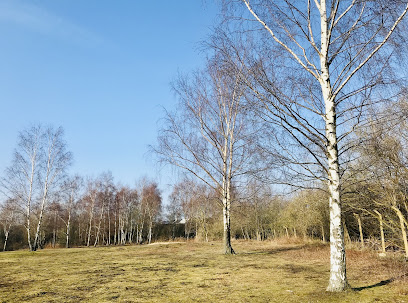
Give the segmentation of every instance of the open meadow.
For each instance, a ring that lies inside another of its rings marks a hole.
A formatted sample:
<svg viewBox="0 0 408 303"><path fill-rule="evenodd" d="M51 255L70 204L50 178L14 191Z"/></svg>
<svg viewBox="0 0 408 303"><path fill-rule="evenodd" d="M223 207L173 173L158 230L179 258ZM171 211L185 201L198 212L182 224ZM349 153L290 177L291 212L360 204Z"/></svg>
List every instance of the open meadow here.
<svg viewBox="0 0 408 303"><path fill-rule="evenodd" d="M0 253L0 302L408 302L408 266L406 262L389 257L381 259L373 252L352 250L347 250L348 276L351 289L343 293L329 293L325 291L329 274L329 246L318 243L262 242L234 241L233 245L238 254L232 256L222 255L222 242L200 243L190 242L160 243L138 246L58 249L46 249L35 252L19 251Z"/></svg>

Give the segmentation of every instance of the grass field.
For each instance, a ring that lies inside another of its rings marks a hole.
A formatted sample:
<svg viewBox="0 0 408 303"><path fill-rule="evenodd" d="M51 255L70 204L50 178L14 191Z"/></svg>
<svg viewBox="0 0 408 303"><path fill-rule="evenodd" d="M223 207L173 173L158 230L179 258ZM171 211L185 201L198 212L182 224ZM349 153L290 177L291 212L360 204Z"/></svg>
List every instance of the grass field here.
<svg viewBox="0 0 408 303"><path fill-rule="evenodd" d="M352 289L344 293L325 293L329 272L329 250L327 245L266 242L252 242L236 241L232 244L238 255L228 256L221 254L222 247L220 242L206 243L167 243L138 246L58 249L47 249L36 252L21 251L0 253L0 302L212 302L402 302L408 302L408 265L402 261L391 258L380 259L372 252L347 250L348 276Z"/></svg>

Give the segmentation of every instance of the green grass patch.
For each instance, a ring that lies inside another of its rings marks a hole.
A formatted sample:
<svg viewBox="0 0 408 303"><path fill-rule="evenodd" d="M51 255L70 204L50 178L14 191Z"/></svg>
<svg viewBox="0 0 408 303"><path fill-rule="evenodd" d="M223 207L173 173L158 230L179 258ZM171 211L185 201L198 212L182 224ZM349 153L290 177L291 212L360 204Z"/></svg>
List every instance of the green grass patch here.
<svg viewBox="0 0 408 303"><path fill-rule="evenodd" d="M222 255L222 246L221 242L203 243L189 242L136 246L58 249L46 249L35 252L21 251L0 253L0 302L257 302L408 302L407 279L408 266L403 261L392 258L380 259L373 253L365 251L347 251L349 282L353 289L347 292L334 294L325 292L329 274L329 249L327 245L314 244L234 241L233 245L238 254L233 256Z"/></svg>

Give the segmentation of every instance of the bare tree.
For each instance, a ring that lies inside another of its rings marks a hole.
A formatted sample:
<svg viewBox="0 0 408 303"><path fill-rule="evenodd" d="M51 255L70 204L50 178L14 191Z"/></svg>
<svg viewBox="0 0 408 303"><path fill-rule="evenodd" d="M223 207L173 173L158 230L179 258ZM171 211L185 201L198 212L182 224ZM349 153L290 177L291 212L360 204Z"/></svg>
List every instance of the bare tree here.
<svg viewBox="0 0 408 303"><path fill-rule="evenodd" d="M174 185L172 193L170 197L172 208L177 210L173 211L173 221L176 217L179 221L183 217L185 224L185 236L188 240L194 229L196 240L201 238L208 242L209 238L210 225L213 217L219 214L218 192L214 192L213 188L186 178ZM178 214L174 216L174 211Z"/></svg>
<svg viewBox="0 0 408 303"><path fill-rule="evenodd" d="M373 121L372 125L361 130L361 136L367 137L367 144L360 146L358 150L360 157L357 168L360 168L364 172L359 177L365 180L355 188L357 196L352 199L349 207L360 212L371 216L378 219L383 252L385 252L384 225L396 234L400 233L400 238L404 248L406 256L408 257L408 241L407 234L408 222L407 218L408 212L408 186L407 182L408 174L408 155L406 151L408 147L408 129L404 112L407 104L401 101L398 106L394 106L388 109L386 115L392 115L393 119L385 123L381 117L378 121ZM358 226L361 228L361 221Z"/></svg>
<svg viewBox="0 0 408 303"><path fill-rule="evenodd" d="M89 248L91 239L92 231L92 227L94 226L93 221L94 221L95 209L97 201L99 187L99 183L95 180L88 180L87 183L87 187L85 195L82 199L85 204L86 209L87 207L88 223L89 221L87 228L87 237L86 244Z"/></svg>
<svg viewBox="0 0 408 303"><path fill-rule="evenodd" d="M18 145L14 153L12 165L6 169L6 177L2 179L2 185L8 196L16 198L25 210L25 224L29 249L34 251L38 248L40 231L46 205L50 195L56 189L64 174L66 168L70 165L71 159L71 153L66 151L66 145L63 139L63 129L60 127L56 129L51 127L43 128L40 124L23 131L19 134ZM37 219L37 226L33 242L31 236L33 209L33 203L39 202L39 213Z"/></svg>
<svg viewBox="0 0 408 303"><path fill-rule="evenodd" d="M136 189L131 189L127 187L121 187L118 191L116 195L117 210L118 214L117 216L118 222L118 233L117 237L120 244L124 245L126 242L131 243L133 242L134 230L138 226L138 221L141 217L137 212L139 201L139 197L138 193ZM137 234L136 238L139 237L139 230L135 233Z"/></svg>
<svg viewBox="0 0 408 303"><path fill-rule="evenodd" d="M7 242L9 235L10 230L12 226L16 224L17 214L18 216L18 211L16 201L12 199L9 199L4 202L4 204L0 205L0 224L3 225L4 236L5 236L3 247L3 251L5 251L6 250Z"/></svg>
<svg viewBox="0 0 408 303"><path fill-rule="evenodd" d="M62 188L62 190L65 194L65 200L66 200L63 214L60 215L60 219L64 222L66 228L65 232L66 238L66 248L69 248L71 228L72 215L76 200L79 198L80 190L83 182L82 178L78 175L70 178L64 181Z"/></svg>
<svg viewBox="0 0 408 303"><path fill-rule="evenodd" d="M39 176L42 188L41 193L41 207L33 247L34 251L39 247L39 237L46 204L47 204L50 195L55 188L53 187L59 183L64 175L66 168L70 165L72 157L71 153L66 150L66 145L63 139L64 132L62 128L53 129L52 127L48 127L43 134L43 149L44 157L43 155L44 162L41 162L41 167Z"/></svg>
<svg viewBox="0 0 408 303"><path fill-rule="evenodd" d="M181 207L181 213L183 217L184 221L184 233L187 240L188 240L192 231L192 227L194 224L195 217L194 202L197 186L197 184L190 180L186 179L179 182L173 186L173 190L170 196L171 204L175 205L176 208Z"/></svg>
<svg viewBox="0 0 408 303"><path fill-rule="evenodd" d="M175 239L175 232L177 224L183 219L182 214L182 203L179 195L179 191L175 185L172 192L169 197L169 203L166 207L166 216L167 220L172 226L171 239Z"/></svg>
<svg viewBox="0 0 408 303"><path fill-rule="evenodd" d="M148 226L148 233L147 238L149 245L152 240L152 234L153 224L159 216L161 212L162 201L161 194L156 183L152 182L148 182L143 186L141 194L141 200L142 208L146 217Z"/></svg>
<svg viewBox="0 0 408 303"><path fill-rule="evenodd" d="M386 92L388 99L392 98L392 91L387 89L387 85L394 84L393 69L399 58L392 56L399 46L390 38L398 38L397 30L408 9L407 1L364 1L316 0L295 1L241 0L239 1L225 1L229 4L236 2L243 11L240 27L245 30L245 41L255 41L254 50L256 54L248 65L248 75L246 81L261 106L263 119L275 125L279 125L294 142L308 153L309 157L299 159L299 149L282 145L282 149L301 169L296 169L296 175L327 180L330 209L330 278L327 291L341 291L347 288L345 250L341 214L341 177L346 165L347 145L345 140L365 115L364 109L368 102L373 103L384 98ZM235 50L239 57L240 48Z"/></svg>
<svg viewBox="0 0 408 303"><path fill-rule="evenodd" d="M6 177L2 179L2 188L8 197L16 197L25 211L25 226L27 233L27 239L30 251L33 249L31 238L31 229L32 207L35 194L35 183L38 176L38 167L41 160L41 144L42 134L40 126L33 126L32 128L19 132L18 145L13 154L13 162L11 166L7 168L5 173Z"/></svg>
<svg viewBox="0 0 408 303"><path fill-rule="evenodd" d="M96 232L95 237L94 246L97 246L100 240L101 235L104 241L105 234L105 224L101 225L105 222L106 213L114 199L116 189L113 183L113 177L111 172L106 172L101 174L97 181L96 195L96 199L94 205L94 211L99 213L99 218L95 217L95 226Z"/></svg>
<svg viewBox="0 0 408 303"><path fill-rule="evenodd" d="M155 150L162 161L178 167L191 174L212 188L219 196L220 204L223 210L224 242L224 250L226 254L234 254L231 244L231 225L230 212L232 199L231 194L233 183L238 184L246 170L246 166L250 160L251 137L249 131L251 126L247 119L245 110L243 106L243 90L240 71L231 69L215 56L204 71L195 73L190 80L181 77L175 85L175 90L180 100L178 110L174 114L167 112L166 121L159 135L159 145Z"/></svg>

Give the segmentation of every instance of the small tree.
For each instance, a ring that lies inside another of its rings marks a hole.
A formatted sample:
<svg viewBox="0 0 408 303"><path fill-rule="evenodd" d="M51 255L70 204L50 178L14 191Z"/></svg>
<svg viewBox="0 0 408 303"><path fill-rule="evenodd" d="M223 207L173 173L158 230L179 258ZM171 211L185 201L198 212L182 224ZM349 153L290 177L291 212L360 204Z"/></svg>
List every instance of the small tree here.
<svg viewBox="0 0 408 303"><path fill-rule="evenodd" d="M141 200L142 207L144 211L145 215L147 219L148 229L148 233L147 238L149 245L152 240L152 234L153 226L154 222L158 219L161 213L162 204L162 200L160 191L157 184L153 182L149 182L144 185L142 189Z"/></svg>
<svg viewBox="0 0 408 303"><path fill-rule="evenodd" d="M224 240L224 252L229 255L234 253L231 243L231 210L233 182L238 184L250 159L252 145L248 143L253 138L250 132L251 126L243 104L243 88L241 84L241 75L239 70L228 69L221 59L216 56L208 62L205 71L195 73L190 79L182 78L175 84L175 90L179 98L179 104L178 109L174 114L167 112L164 125L159 134L159 146L154 149L161 161L179 167L200 180L210 187L219 195L219 199L223 212Z"/></svg>
<svg viewBox="0 0 408 303"><path fill-rule="evenodd" d="M65 224L66 248L68 248L70 244L70 237L72 221L72 217L74 209L76 202L79 197L82 185L83 185L83 179L77 175L64 181L61 191L65 194L63 195L65 202L63 205L63 211L60 215L60 218L63 222Z"/></svg>
<svg viewBox="0 0 408 303"><path fill-rule="evenodd" d="M13 164L6 169L6 177L2 179L2 186L10 197L15 197L18 201L25 209L25 216L28 244L30 250L35 251L38 247L40 243L40 234L45 210L50 197L57 188L65 175L65 170L71 164L72 154L66 150L66 145L63 139L64 132L61 127L55 129L52 127L43 128L40 124L23 131L19 134L18 145L13 156ZM33 204L37 202L39 211L37 225L33 242L31 236L33 209Z"/></svg>
<svg viewBox="0 0 408 303"><path fill-rule="evenodd" d="M5 251L6 250L7 242L9 235L10 230L12 226L16 224L18 213L17 205L15 200L11 199L9 199L4 202L4 204L0 205L0 223L3 227L4 235L5 237L3 247L3 251Z"/></svg>

